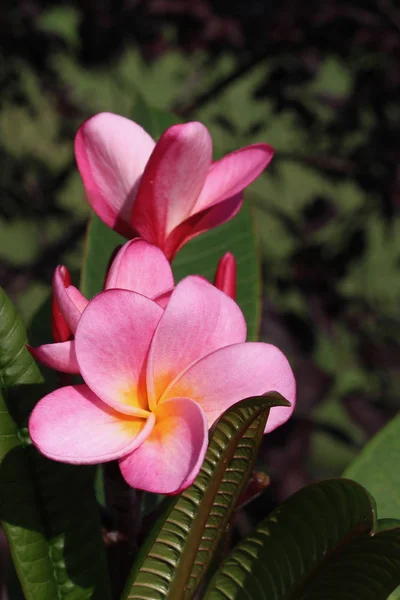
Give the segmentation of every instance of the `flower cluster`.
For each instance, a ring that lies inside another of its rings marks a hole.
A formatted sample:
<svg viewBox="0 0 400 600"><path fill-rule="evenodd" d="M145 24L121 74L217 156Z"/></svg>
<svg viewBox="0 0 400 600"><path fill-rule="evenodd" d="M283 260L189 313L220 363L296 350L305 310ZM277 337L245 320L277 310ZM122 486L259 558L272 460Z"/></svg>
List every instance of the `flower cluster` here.
<svg viewBox="0 0 400 600"><path fill-rule="evenodd" d="M188 276L175 286L170 261L183 244L196 235L233 217L241 206L243 189L261 173L272 157L272 149L265 144L246 147L212 164L210 135L200 122L173 126L164 133L156 144L140 126L117 115L99 114L85 123L76 136L76 157L90 204L105 223L130 239L117 253L108 271L103 291L89 302L71 283L68 271L62 265L56 269L53 281L53 343L30 349L31 353L44 364L61 372L80 375L84 383L62 387L44 397L33 410L29 424L32 441L43 454L55 460L77 464L92 464L118 459L123 477L132 487L158 493L175 494L189 486L199 471L208 444L208 429L228 407L242 399L276 390L291 402L291 407L276 407L271 410L266 431L270 431L286 421L293 410L295 399L295 380L287 359L277 348L269 344L246 342L246 322L235 300L236 266L232 254L223 255L217 269L214 285L196 275Z"/></svg>

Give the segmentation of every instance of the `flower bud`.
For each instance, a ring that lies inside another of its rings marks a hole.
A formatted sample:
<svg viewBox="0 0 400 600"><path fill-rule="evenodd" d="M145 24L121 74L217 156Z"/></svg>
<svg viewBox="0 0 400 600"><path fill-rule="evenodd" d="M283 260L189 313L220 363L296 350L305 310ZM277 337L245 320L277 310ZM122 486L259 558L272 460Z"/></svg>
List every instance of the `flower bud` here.
<svg viewBox="0 0 400 600"><path fill-rule="evenodd" d="M235 300L236 296L236 276L237 270L236 265L236 261L232 253L228 252L219 260L215 276L214 283L216 287Z"/></svg>

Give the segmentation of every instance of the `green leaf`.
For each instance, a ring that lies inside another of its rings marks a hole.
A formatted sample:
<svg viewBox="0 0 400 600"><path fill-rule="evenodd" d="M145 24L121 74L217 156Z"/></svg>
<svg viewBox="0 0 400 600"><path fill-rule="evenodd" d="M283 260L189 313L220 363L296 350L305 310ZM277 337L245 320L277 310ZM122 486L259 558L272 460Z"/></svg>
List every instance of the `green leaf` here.
<svg viewBox="0 0 400 600"><path fill-rule="evenodd" d="M176 283L189 274L199 274L213 281L219 259L228 251L234 253L237 263L237 301L244 313L248 328L248 339L253 340L257 339L259 326L261 305L260 300L261 294L259 264L257 247L251 211L246 203L238 215L231 221L199 236L187 244L178 254L172 265ZM126 240L103 224L94 214L90 220L87 236L86 249L81 281L81 292L90 299L102 289L106 270L111 257L117 246L123 244ZM141 98L137 98L132 115L156 140L168 126L178 122L173 115L148 107Z"/></svg>
<svg viewBox="0 0 400 600"><path fill-rule="evenodd" d="M27 600L52 600L59 598L64 600L109 599L108 580L98 512L93 491L93 469L59 464L43 458L29 442L26 427L27 418L37 398L45 393L38 368L25 347L26 335L24 328L11 302L0 287L0 381L1 385L0 402L0 518L9 542L15 567Z"/></svg>
<svg viewBox="0 0 400 600"><path fill-rule="evenodd" d="M394 524L385 522L376 526L373 501L364 488L355 482L345 479L336 479L312 484L294 494L257 527L255 533L239 544L225 561L213 579L206 593L205 600L247 600L251 599L286 600L360 600L384 600L400 582L400 527L382 530L384 526Z"/></svg>
<svg viewBox="0 0 400 600"><path fill-rule="evenodd" d="M256 239L254 230L252 213L248 205L244 204L239 214L229 222L207 232L192 240L181 249L173 263L173 269L176 281L192 273L202 275L212 282L219 259L228 251L234 254L237 264L237 296L236 300L243 312L246 320L248 331L248 340L257 340L260 321L261 299L260 277Z"/></svg>
<svg viewBox="0 0 400 600"><path fill-rule="evenodd" d="M399 462L400 440L400 413L369 442L358 456L350 465L345 472L344 476L353 479L366 487L375 499L379 508L379 515L383 518L395 518L400 519L400 475Z"/></svg>
<svg viewBox="0 0 400 600"><path fill-rule="evenodd" d="M202 468L194 483L169 505L166 517L157 524L136 562L122 598L140 598L144 600L180 600L192 598L217 549L238 499L252 471L270 407L289 405L286 401L275 392L266 396L245 400L231 407L221 418L213 432Z"/></svg>
<svg viewBox="0 0 400 600"><path fill-rule="evenodd" d="M86 237L85 250L81 275L80 288L83 295L90 299L96 294L100 292L103 288L107 268L114 253L119 246L126 242L126 239L121 236L108 227L93 213L90 217Z"/></svg>
<svg viewBox="0 0 400 600"><path fill-rule="evenodd" d="M299 600L335 600L339 598L345 600L386 600L391 592L400 584L400 527L395 529L379 532L372 536L366 532L350 544L346 545L339 557L330 563L299 598Z"/></svg>

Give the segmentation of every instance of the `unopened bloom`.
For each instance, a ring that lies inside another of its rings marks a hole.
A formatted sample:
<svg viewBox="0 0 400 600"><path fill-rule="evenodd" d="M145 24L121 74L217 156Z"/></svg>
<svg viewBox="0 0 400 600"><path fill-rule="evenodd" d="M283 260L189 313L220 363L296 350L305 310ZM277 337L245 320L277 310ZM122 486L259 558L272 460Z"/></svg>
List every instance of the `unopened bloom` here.
<svg viewBox="0 0 400 600"><path fill-rule="evenodd" d="M236 289L237 267L235 258L232 253L228 252L223 256L218 263L214 281L214 285L233 299L236 299Z"/></svg>
<svg viewBox="0 0 400 600"><path fill-rule="evenodd" d="M52 301L52 305L51 326L53 338L55 342L64 342L70 340L73 335L62 313L54 293L53 292ZM71 277L67 268L63 266L58 266L58 279L60 280L66 289L71 285Z"/></svg>
<svg viewBox="0 0 400 600"><path fill-rule="evenodd" d="M88 305L80 317L75 334L76 358L84 381L83 385L63 387L44 397L34 409L29 422L29 430L33 443L45 455L55 460L78 464L91 464L118 459L123 477L132 487L158 493L175 494L190 485L200 469L208 443L208 428L228 407L244 398L276 390L292 403L291 407L275 407L271 409L266 431L276 428L289 418L295 402L295 380L287 359L276 347L262 343L246 343L246 324L239 307L233 300L202 278L190 275L176 286L164 311L155 301L132 291L113 289L100 293Z"/></svg>
<svg viewBox="0 0 400 600"><path fill-rule="evenodd" d="M157 143L137 124L123 117L108 113L100 113L84 123L78 131L75 141L75 155L90 205L101 219L109 226L128 238L139 236L161 248L170 261L187 241L201 233L231 219L241 208L243 189L253 182L263 171L272 159L273 150L269 145L261 143L249 146L231 153L216 162L212 162L212 140L206 127L198 122L175 125L167 129Z"/></svg>

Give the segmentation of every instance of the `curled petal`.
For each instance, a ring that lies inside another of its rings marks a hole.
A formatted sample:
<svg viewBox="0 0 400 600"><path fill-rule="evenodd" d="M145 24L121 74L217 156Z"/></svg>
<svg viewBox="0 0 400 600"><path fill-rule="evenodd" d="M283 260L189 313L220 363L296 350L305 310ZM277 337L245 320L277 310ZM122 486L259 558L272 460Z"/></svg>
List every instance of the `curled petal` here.
<svg viewBox="0 0 400 600"><path fill-rule="evenodd" d="M189 217L172 231L162 246L164 252L170 261L174 258L178 251L191 239L232 219L239 211L243 202L243 197L241 193L237 195L214 205L204 210Z"/></svg>
<svg viewBox="0 0 400 600"><path fill-rule="evenodd" d="M208 440L207 422L202 409L196 402L187 398L175 398L165 402L156 409L156 423L152 432L143 444L126 457L120 460L120 469L125 480L133 487L155 493L170 494L177 494L191 484L199 472L207 448Z"/></svg>
<svg viewBox="0 0 400 600"><path fill-rule="evenodd" d="M217 267L214 284L217 288L225 293L233 299L236 299L236 275L237 271L235 258L232 253L228 252L220 259Z"/></svg>
<svg viewBox="0 0 400 600"><path fill-rule="evenodd" d="M272 159L274 152L273 148L267 144L260 143L237 150L225 156L216 162L211 166L203 188L196 203L195 212L201 211L236 195L240 193L256 179L263 171Z"/></svg>
<svg viewBox="0 0 400 600"><path fill-rule="evenodd" d="M61 313L65 319L66 323L73 334L75 333L77 325L83 310L88 305L88 300L81 294L77 288L71 285L67 287L65 286L62 266L58 266L55 271L53 279L53 294Z"/></svg>
<svg viewBox="0 0 400 600"><path fill-rule="evenodd" d="M75 140L75 155L79 170L82 177L89 202L95 212L107 225L127 237L132 237L133 233L129 224L130 216L143 171L155 145L153 139L138 125L129 119L110 113L100 113L85 122L78 131Z"/></svg>
<svg viewBox="0 0 400 600"><path fill-rule="evenodd" d="M189 367L187 371L168 388L160 400L161 404L165 399L177 396L188 396L199 402L202 406L206 414L210 426L226 410L238 401L253 396L261 395L267 392L277 391L291 403L291 407L275 407L271 409L265 432L269 432L286 422L293 412L296 398L296 389L294 376L287 359L279 349L269 344L247 342L226 347L215 351Z"/></svg>
<svg viewBox="0 0 400 600"><path fill-rule="evenodd" d="M90 302L80 319L75 337L76 353L81 374L87 384L103 401L123 413L146 417L148 413L145 376L146 359L152 338L163 311L158 304L146 297L131 291L115 289L100 293Z"/></svg>
<svg viewBox="0 0 400 600"><path fill-rule="evenodd" d="M29 430L32 441L41 453L52 459L73 464L93 464L122 457L138 447L151 433L155 420L152 414L147 420L120 414L105 404L85 385L63 387L44 397L34 408L29 421Z"/></svg>
<svg viewBox="0 0 400 600"><path fill-rule="evenodd" d="M197 122L175 125L167 129L158 141L145 169L135 203L132 210L131 225L145 239L163 248L166 237L172 230L191 214L205 181L212 160L212 142L208 131L205 126Z"/></svg>
<svg viewBox="0 0 400 600"><path fill-rule="evenodd" d="M246 337L246 324L241 310L234 301L201 277L189 276L178 284L172 294L153 339L149 355L147 371L147 386L150 406L153 410L158 399L169 384L192 363L219 348L244 341Z"/></svg>
<svg viewBox="0 0 400 600"><path fill-rule="evenodd" d="M174 284L172 271L169 263L163 252L157 247L141 239L135 239L124 244L117 254L112 263L108 273L105 285L105 289L117 288L134 291L150 298L154 297L168 289L173 288Z"/></svg>
<svg viewBox="0 0 400 600"><path fill-rule="evenodd" d="M42 345L38 347L27 346L27 348L33 357L47 367L55 370L61 372L73 374L79 374L80 371L75 352L75 341L66 341L62 342Z"/></svg>

